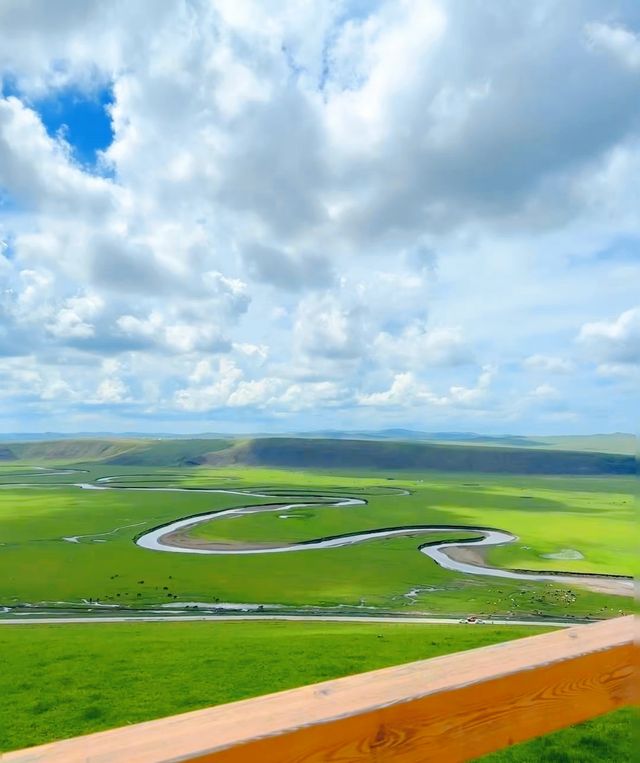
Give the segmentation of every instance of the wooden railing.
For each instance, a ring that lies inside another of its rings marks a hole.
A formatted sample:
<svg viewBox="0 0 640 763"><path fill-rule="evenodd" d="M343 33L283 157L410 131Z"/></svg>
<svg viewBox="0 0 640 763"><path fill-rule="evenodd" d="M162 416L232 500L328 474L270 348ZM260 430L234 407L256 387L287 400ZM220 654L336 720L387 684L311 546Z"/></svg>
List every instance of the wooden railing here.
<svg viewBox="0 0 640 763"><path fill-rule="evenodd" d="M401 763L435 760L451 762L464 761L518 742L570 725L638 701L638 659L637 624L631 616L330 681L288 691L6 754L6 763L80 763L150 763L184 761L223 763L306 763L362 761L391 761Z"/></svg>

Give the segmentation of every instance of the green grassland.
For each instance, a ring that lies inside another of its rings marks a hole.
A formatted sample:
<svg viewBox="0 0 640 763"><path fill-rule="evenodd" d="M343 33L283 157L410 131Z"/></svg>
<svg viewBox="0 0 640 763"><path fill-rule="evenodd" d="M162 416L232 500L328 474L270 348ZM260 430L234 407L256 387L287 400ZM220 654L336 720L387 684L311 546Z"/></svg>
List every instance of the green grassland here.
<svg viewBox="0 0 640 763"><path fill-rule="evenodd" d="M462 482L447 475L431 474L421 479L404 479L398 484L411 490L412 495L402 496L381 490L374 494L355 479L342 486L345 493L366 497L369 503L366 507L336 508L306 508L287 513L298 520L283 522L273 513L251 515L240 520L228 518L200 525L193 531L193 535L218 540L295 541L391 526L427 524L485 525L509 530L520 536L523 541L491 551L489 560L505 567L533 569L559 569L577 572L624 574L640 573L636 549L628 536L634 527L633 483L629 480L610 478L512 477L504 475L498 478L474 475L466 475L472 482ZM581 560L551 560L541 556L577 546L585 558ZM250 474L264 483L283 474L260 470ZM315 475L306 473L300 476L305 484L315 484ZM332 485L331 490L339 492L339 487Z"/></svg>
<svg viewBox="0 0 640 763"><path fill-rule="evenodd" d="M29 450L0 455L0 607L87 608L96 603L136 610L190 602L231 602L286 606L307 611L342 607L344 612L452 615L464 614L603 618L634 609L633 601L558 583L515 581L446 571L417 550L425 540L471 537L472 531L368 541L351 547L267 555L207 556L154 552L133 543L139 533L182 517L251 504L317 502L319 496L354 496L368 501L364 506L333 507L313 505L288 511L284 521L276 511L202 523L190 531L196 537L228 542L291 542L388 527L423 524L492 526L516 533L518 541L488 552L487 562L503 567L640 575L638 506L633 504L634 477L614 473L622 462L598 458L583 462L549 450L542 465L550 474L462 472L457 468L467 456L451 449L437 455L444 470L354 466L367 450L351 444L343 462L324 468L288 469L233 463L236 458L254 459L257 449L226 441L94 441L84 452L78 443L32 443ZM0 678L0 749L10 749L296 686L334 677L519 637L541 629L362 623L197 622L44 626L0 626L0 648L4 657ZM491 763L632 761L632 711L624 711L490 756ZM189 491L81 490L72 483L92 483L103 476L117 477L110 487L183 487ZM201 488L257 489L268 497L202 492ZM58 474L35 470L36 466L83 468L84 473ZM584 468L605 471L589 476L553 472ZM505 464L501 456L490 455L484 466ZM322 442L308 453L322 461ZM258 455L268 462L272 445ZM377 451L384 462L392 450Z"/></svg>
<svg viewBox="0 0 640 763"><path fill-rule="evenodd" d="M36 482L42 486L25 488L5 485L0 491L0 606L81 604L85 600L137 608L184 602L233 602L300 607L372 607L405 613L424 612L440 615L493 614L607 617L632 608L632 601L555 583L534 583L460 574L442 569L417 550L426 537L377 539L349 547L279 554L234 556L203 556L157 552L139 548L132 542L140 532L185 516L244 505L302 500L305 493L360 496L369 502L364 506L295 509L296 519L280 520L276 511L201 524L193 533L203 537L240 541L297 541L384 527L421 524L488 525L517 533L520 541L489 553L489 562L509 567L637 575L637 514L631 498L632 480L624 477L531 476L393 472L363 475L251 468L163 468L85 464L88 473L25 478L19 464L0 465L0 483ZM120 475L118 485L146 487L176 485L192 488L189 492L82 490L65 483L90 482L104 475ZM260 498L199 492L198 487L253 488L289 494L291 498ZM542 557L567 549L579 551L583 559L559 560ZM430 536L428 540L470 537L468 532ZM71 543L61 538L103 533ZM398 487L411 490L410 496L397 495ZM412 598L405 595L414 588L425 588Z"/></svg>
<svg viewBox="0 0 640 763"><path fill-rule="evenodd" d="M471 628L437 625L244 622L240 623L180 623L0 627L0 648L4 657L0 680L0 752L236 700L355 673L482 646L542 632L540 627L487 627ZM486 760L493 763L617 761L632 761L632 711L624 711L497 753Z"/></svg>

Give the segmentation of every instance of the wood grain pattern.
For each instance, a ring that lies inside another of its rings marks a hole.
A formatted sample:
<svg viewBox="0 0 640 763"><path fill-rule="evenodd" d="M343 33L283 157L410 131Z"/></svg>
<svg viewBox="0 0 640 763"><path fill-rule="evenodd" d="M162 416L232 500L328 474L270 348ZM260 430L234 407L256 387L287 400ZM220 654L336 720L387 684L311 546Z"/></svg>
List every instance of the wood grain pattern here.
<svg viewBox="0 0 640 763"><path fill-rule="evenodd" d="M456 763L549 732L638 701L638 623L632 616L367 673L57 743L5 755L6 763L166 763L184 761L207 763L345 763L349 761L390 761L408 763L438 759Z"/></svg>

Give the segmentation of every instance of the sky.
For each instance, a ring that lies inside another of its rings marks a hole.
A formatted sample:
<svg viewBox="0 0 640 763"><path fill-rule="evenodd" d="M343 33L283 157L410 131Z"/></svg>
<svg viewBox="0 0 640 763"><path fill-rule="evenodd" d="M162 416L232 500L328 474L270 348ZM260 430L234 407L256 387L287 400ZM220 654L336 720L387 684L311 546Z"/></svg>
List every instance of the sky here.
<svg viewBox="0 0 640 763"><path fill-rule="evenodd" d="M277 0L0 0L0 432L76 431L233 432L385 428L535 434L637 431L640 370L640 4L635 0Z"/></svg>

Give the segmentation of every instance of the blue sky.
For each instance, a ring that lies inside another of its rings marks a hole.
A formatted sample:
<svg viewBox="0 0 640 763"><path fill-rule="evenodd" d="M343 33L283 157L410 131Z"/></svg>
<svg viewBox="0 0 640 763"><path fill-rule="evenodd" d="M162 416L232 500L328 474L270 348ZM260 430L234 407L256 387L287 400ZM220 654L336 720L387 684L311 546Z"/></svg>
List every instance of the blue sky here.
<svg viewBox="0 0 640 763"><path fill-rule="evenodd" d="M108 108L112 101L112 92L107 88L85 92L71 88L49 94L44 98L33 103L33 107L40 117L50 137L54 139L60 137L70 146L74 160L95 172L98 161L98 153L108 148L114 138Z"/></svg>
<svg viewBox="0 0 640 763"><path fill-rule="evenodd" d="M0 431L225 431L406 428L544 434L637 430L640 373L640 6L633 0L461 4L452 0L302 3L288 0L269 12L258 0L138 0L61 0L56 2L7 0L0 13Z"/></svg>
<svg viewBox="0 0 640 763"><path fill-rule="evenodd" d="M5 99L11 96L21 99L37 114L50 138L64 142L69 149L73 160L93 172L100 171L99 153L108 148L114 137L109 109L114 100L111 88L97 83L88 88L82 88L71 84L51 90L35 93L31 98L28 92L23 92L12 75L6 75L2 81L2 94Z"/></svg>

